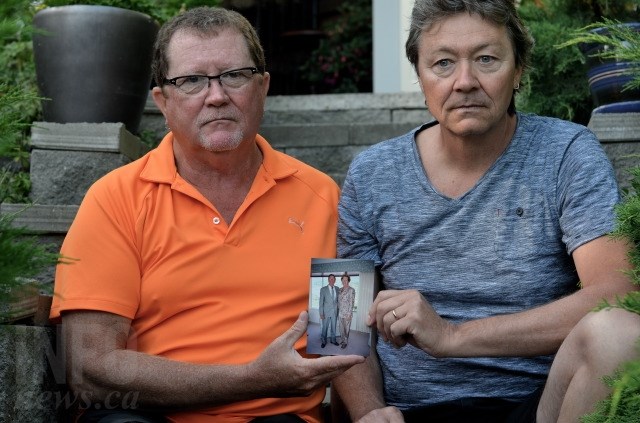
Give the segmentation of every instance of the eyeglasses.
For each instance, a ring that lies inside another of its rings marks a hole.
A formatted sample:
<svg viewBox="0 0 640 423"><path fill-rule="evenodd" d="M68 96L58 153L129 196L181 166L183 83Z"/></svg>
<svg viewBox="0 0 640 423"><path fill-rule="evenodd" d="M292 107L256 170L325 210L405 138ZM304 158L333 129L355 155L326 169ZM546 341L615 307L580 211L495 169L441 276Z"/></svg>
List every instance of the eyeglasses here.
<svg viewBox="0 0 640 423"><path fill-rule="evenodd" d="M163 83L173 85L186 94L192 95L197 94L205 87L210 87L211 80L217 79L220 85L226 88L237 89L247 84L251 79L254 74L259 73L258 69L254 67L246 67L227 71L216 76L200 75L191 75L181 76L169 79L164 79Z"/></svg>

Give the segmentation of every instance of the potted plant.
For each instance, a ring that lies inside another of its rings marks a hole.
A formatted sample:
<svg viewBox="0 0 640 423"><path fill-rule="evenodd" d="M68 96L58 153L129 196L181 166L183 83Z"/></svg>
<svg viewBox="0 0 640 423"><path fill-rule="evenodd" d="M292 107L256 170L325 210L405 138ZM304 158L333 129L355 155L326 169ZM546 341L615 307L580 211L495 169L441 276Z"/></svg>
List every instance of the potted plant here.
<svg viewBox="0 0 640 423"><path fill-rule="evenodd" d="M615 2L608 0L599 0L591 3L592 19L589 24L568 33L570 38L558 47L579 47L587 66L588 83L595 107L593 113L618 112L640 112L640 85L633 83L633 73L638 66L640 31L640 0L620 0Z"/></svg>
<svg viewBox="0 0 640 423"><path fill-rule="evenodd" d="M596 108L593 113L606 112L640 112L640 83L633 75L638 73L637 69L640 65L640 23L636 22L624 23L606 18L601 21L591 24L572 33L572 38L560 46L579 45L585 55L588 68L589 85Z"/></svg>

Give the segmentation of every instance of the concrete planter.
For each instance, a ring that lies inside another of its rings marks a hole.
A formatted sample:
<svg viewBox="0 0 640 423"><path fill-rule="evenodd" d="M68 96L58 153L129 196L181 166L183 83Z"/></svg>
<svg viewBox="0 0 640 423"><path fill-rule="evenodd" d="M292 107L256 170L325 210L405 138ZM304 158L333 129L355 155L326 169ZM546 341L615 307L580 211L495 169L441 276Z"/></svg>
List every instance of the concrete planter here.
<svg viewBox="0 0 640 423"><path fill-rule="evenodd" d="M60 123L83 122L97 123L108 122L123 122L131 133L137 133L150 86L152 49L159 26L146 14L115 7L88 5L72 5L42 9L34 16L33 23L37 31L33 36L34 55L38 85L41 95L49 100L43 100L44 121Z"/></svg>

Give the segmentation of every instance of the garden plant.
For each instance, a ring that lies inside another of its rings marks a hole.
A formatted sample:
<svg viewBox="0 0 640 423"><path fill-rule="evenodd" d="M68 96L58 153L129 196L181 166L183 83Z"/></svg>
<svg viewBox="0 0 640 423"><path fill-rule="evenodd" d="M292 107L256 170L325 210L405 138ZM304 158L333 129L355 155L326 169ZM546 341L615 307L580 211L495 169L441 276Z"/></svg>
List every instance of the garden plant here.
<svg viewBox="0 0 640 423"><path fill-rule="evenodd" d="M615 374L605 378L604 382L613 389L610 397L598 404L595 411L580 420L584 423L635 423L640 422L640 358L623 365ZM615 58L639 65L628 69L633 78L624 89L640 88L640 33L619 25L620 21L604 18L600 21L574 31L570 34L571 39L561 46L574 46L581 43L604 43L610 47L597 54L603 58ZM630 189L625 190L623 200L616 210L616 230L612 236L629 240L633 248L628 255L633 268L629 273L636 286L640 286L640 166L628 170L632 176ZM640 291L634 291L619 299L615 304L603 303L599 308L619 307L640 315ZM607 29L598 33L593 29ZM637 345L640 351L640 339Z"/></svg>
<svg viewBox="0 0 640 423"><path fill-rule="evenodd" d="M11 317L12 310L10 305L18 298L28 278L35 276L42 270L58 261L59 255L48 250L47 245L39 243L35 236L28 235L25 229L13 226L15 215L5 214L0 214L0 322ZM25 123L19 119L20 106L35 99L33 95L25 94L18 88L0 85L0 151L12 147L15 137L22 137ZM5 169L0 174L0 192L7 193L11 188L13 173Z"/></svg>

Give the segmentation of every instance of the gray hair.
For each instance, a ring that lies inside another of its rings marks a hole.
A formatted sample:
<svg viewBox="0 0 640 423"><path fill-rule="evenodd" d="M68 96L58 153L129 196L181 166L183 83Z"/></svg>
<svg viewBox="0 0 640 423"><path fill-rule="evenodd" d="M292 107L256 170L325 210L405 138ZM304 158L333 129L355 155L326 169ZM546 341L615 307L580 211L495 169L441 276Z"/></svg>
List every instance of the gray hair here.
<svg viewBox="0 0 640 423"><path fill-rule="evenodd" d="M168 46L174 34L181 30L191 31L204 35L215 34L219 29L232 28L238 30L245 39L251 58L260 73L265 73L266 65L264 51L257 34L250 22L243 16L237 12L219 7L204 7L190 9L176 16L167 22L160 28L155 42L152 65L152 74L157 85L162 86L167 74L169 65L167 54Z"/></svg>
<svg viewBox="0 0 640 423"><path fill-rule="evenodd" d="M530 65L530 57L533 46L533 40L517 13L513 0L416 0L412 12L408 39L405 44L406 54L411 64L416 68L418 60L418 45L422 32L428 29L434 24L444 18L461 13L475 14L496 24L506 26L507 32L513 44L516 65L524 69Z"/></svg>

